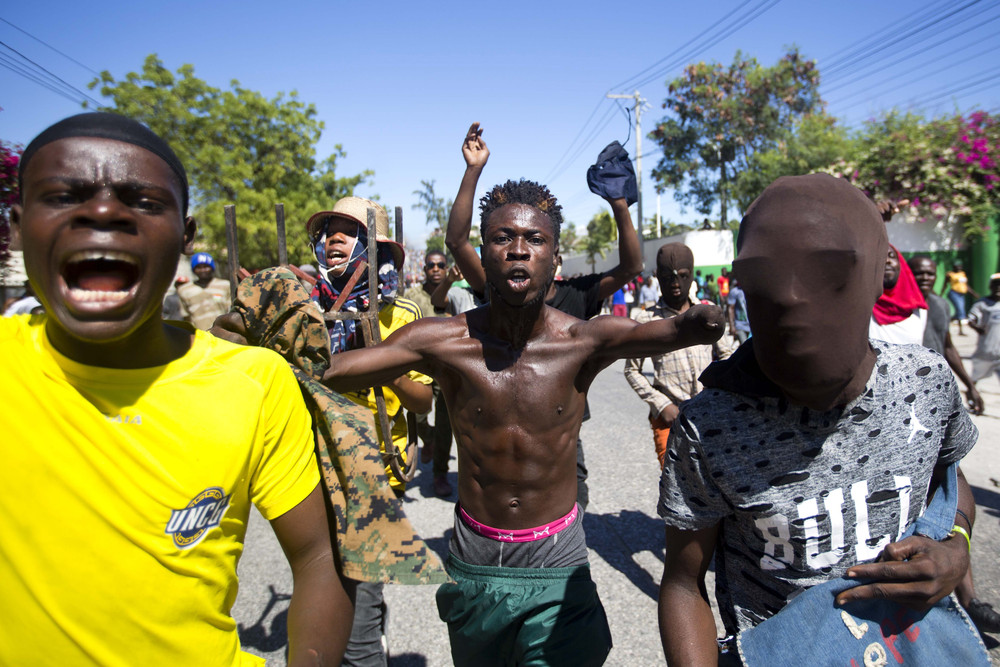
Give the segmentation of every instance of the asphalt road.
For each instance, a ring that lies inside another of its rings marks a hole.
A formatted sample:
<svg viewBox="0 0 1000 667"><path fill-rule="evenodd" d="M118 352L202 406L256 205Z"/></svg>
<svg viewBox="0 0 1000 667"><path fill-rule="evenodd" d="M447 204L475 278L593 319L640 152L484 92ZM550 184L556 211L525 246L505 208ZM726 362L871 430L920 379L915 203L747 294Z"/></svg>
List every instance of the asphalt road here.
<svg viewBox="0 0 1000 667"><path fill-rule="evenodd" d="M664 551L662 522L656 516L657 466L644 406L622 377L623 361L601 372L590 392L592 419L584 424L581 433L590 474L590 504L584 518L592 571L608 616L614 643L607 665L638 666L664 664L657 626L656 598ZM290 572L267 523L254 513L240 567L241 589L233 614L240 626L243 645L246 651L266 657L268 665L285 665L287 604L292 589ZM978 383L986 405L986 414L973 419L980 431L980 441L962 465L977 500L977 517L973 548L973 569L979 598L994 603L1000 610L1000 562L996 557L1000 547L1000 383L993 376ZM390 611L388 636L392 667L435 667L451 665L446 625L438 619L434 596L436 587L386 586L386 597ZM422 467L406 495L406 511L421 535L444 559L453 522L454 500L441 500L432 495L430 466ZM975 334L959 338L953 328L952 335L963 357L969 356L975 344ZM987 637L993 666L1000 666L1000 642ZM451 480L456 487L456 463L453 458Z"/></svg>

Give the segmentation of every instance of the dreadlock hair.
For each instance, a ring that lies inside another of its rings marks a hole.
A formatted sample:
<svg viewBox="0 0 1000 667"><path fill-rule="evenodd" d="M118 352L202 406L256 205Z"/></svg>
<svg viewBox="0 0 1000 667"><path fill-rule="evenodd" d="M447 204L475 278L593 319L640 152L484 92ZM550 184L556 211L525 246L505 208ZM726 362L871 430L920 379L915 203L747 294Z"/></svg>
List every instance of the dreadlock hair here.
<svg viewBox="0 0 1000 667"><path fill-rule="evenodd" d="M546 214L552 222L554 230L554 241L558 247L562 220L561 207L547 187L536 182L522 179L516 181L510 180L493 188L480 200L481 218L480 233L485 240L487 220L493 212L505 205L518 203L527 205L535 208Z"/></svg>

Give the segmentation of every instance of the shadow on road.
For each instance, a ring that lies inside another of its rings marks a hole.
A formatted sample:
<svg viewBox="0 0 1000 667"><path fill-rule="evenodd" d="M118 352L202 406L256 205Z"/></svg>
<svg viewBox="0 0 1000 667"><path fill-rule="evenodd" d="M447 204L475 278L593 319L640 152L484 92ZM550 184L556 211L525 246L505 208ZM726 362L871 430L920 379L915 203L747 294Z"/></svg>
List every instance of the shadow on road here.
<svg viewBox="0 0 1000 667"><path fill-rule="evenodd" d="M1000 517L1000 494L996 491L972 485L970 485L975 501L978 506L986 508L986 513L994 517Z"/></svg>
<svg viewBox="0 0 1000 667"><path fill-rule="evenodd" d="M428 664L425 656L413 653L408 653L395 656L390 656L387 664L391 667L424 667Z"/></svg>
<svg viewBox="0 0 1000 667"><path fill-rule="evenodd" d="M584 525L588 547L595 550L603 560L620 572L641 591L653 599L658 599L659 583L646 570L637 564L633 558L634 554L644 551L650 551L662 562L664 555L664 529L662 520L634 510L624 510L620 513L598 514L587 512L584 516Z"/></svg>
<svg viewBox="0 0 1000 667"><path fill-rule="evenodd" d="M278 593L273 586L269 586L271 597L261 613L259 618L253 625L247 626L238 623L238 632L241 644L246 647L252 647L264 653L274 652L284 647L287 652L287 626L288 602L291 598L291 594ZM281 605L281 610L271 619L269 631L265 626L265 621L276 605Z"/></svg>

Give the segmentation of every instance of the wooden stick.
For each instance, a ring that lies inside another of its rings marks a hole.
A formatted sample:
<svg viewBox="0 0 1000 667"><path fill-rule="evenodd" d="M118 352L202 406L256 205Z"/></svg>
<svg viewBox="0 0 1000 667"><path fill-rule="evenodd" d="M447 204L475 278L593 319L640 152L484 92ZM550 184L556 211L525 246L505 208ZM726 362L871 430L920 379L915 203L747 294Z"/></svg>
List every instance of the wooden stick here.
<svg viewBox="0 0 1000 667"><path fill-rule="evenodd" d="M238 240L235 207L234 205L226 205L224 207L228 260L228 271L230 284L231 300L235 303L239 277Z"/></svg>
<svg viewBox="0 0 1000 667"><path fill-rule="evenodd" d="M278 264L284 266L288 264L288 260L286 236L284 206L282 202L275 205L275 210L277 230L278 250Z"/></svg>
<svg viewBox="0 0 1000 667"><path fill-rule="evenodd" d="M402 207L396 205L395 210L395 239L401 246L403 243L403 218ZM399 270L403 270L401 266Z"/></svg>

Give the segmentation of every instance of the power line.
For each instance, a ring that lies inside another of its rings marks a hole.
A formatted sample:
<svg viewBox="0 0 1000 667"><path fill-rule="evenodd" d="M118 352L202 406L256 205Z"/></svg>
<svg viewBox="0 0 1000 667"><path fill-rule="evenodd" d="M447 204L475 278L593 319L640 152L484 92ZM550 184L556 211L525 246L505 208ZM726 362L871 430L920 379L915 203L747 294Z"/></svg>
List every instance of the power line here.
<svg viewBox="0 0 1000 667"><path fill-rule="evenodd" d="M60 83L67 89L72 91L86 100L89 100L99 106L101 103L97 100L91 97L86 93L76 88L44 67L35 62L1 40L0 45L4 47L18 56L24 61L31 64L38 70L40 70L56 81Z"/></svg>
<svg viewBox="0 0 1000 667"><path fill-rule="evenodd" d="M551 174L555 172L563 160L570 152L576 143L583 134L592 119L600 108L605 99L603 96L598 102L577 134L571 142L566 150L563 154L557 161L549 173ZM546 178L544 182L551 182L551 178Z"/></svg>
<svg viewBox="0 0 1000 667"><path fill-rule="evenodd" d="M967 43L966 47L975 45L976 40L971 37L978 29L1000 18L1000 15L985 18L978 15L958 19L941 31L943 38L926 45L918 43L902 48L899 52L900 57L888 62L875 60L864 65L853 72L846 71L830 79L837 83L832 87L823 86L826 93L854 85L876 74L885 72L901 65L908 67L906 73L919 66L913 63L921 56L929 54L931 61L938 62L942 56L935 56L934 51L945 47L950 49L946 55L952 55L956 50L950 45L958 40ZM972 28L961 25L971 19L978 22ZM951 34L947 32L954 30Z"/></svg>
<svg viewBox="0 0 1000 667"><path fill-rule="evenodd" d="M708 41L698 44L666 66L661 68L633 85L638 88L648 84L695 57L698 53L711 48L748 25L760 16L778 4L782 0L765 0L761 4L743 16L733 19L733 24L726 27L720 32L710 37Z"/></svg>
<svg viewBox="0 0 1000 667"><path fill-rule="evenodd" d="M27 75L23 74L10 65L0 61L0 66L8 70L20 75L33 81L55 93L74 103L79 103L80 101L76 98L70 96L62 91L51 86L41 81L36 80Z"/></svg>
<svg viewBox="0 0 1000 667"><path fill-rule="evenodd" d="M884 26L829 55L821 61L828 62L832 65L842 62L871 45L876 44L882 40L890 26ZM936 0L932 1L910 14L910 18L895 29L907 29L926 18L923 14L931 14L938 9L939 4Z"/></svg>
<svg viewBox="0 0 1000 667"><path fill-rule="evenodd" d="M631 81L641 76L654 69L686 48L694 42L700 39L707 33L713 30L719 25L731 17L732 13L724 16L703 31L680 46L670 53L643 70L622 82L611 87L608 92L614 89L621 89L629 87L635 87L639 84L632 84ZM746 0L735 10L737 12L754 0Z"/></svg>
<svg viewBox="0 0 1000 667"><path fill-rule="evenodd" d="M977 88L984 84L1000 79L1000 68L996 68L990 73L975 80L944 91L936 91L929 96L921 99L914 104L925 105L931 102L935 101ZM975 76L983 73L977 73Z"/></svg>
<svg viewBox="0 0 1000 667"><path fill-rule="evenodd" d="M731 12L716 22L660 60L612 88L608 91L626 86L631 87L644 85L657 78L691 57L700 50L711 48L779 3L782 0L760 0L758 4L745 13L734 16ZM597 113L603 98L595 107L571 143L550 172L550 176L546 182L553 180L552 174L561 175L565 170L588 146L590 139L585 140L582 146L578 147L572 158L567 159ZM726 22L729 22L720 32L716 32L682 56L677 58L666 67L657 69L662 64L707 35ZM589 137L595 137L610 121L605 115L603 124L590 133ZM636 85L628 83L651 71L655 71ZM736 10L737 14L754 0L745 0Z"/></svg>
<svg viewBox="0 0 1000 667"><path fill-rule="evenodd" d="M932 20L888 40L884 40L868 49L866 53L860 53L840 63L834 65L826 71L828 76L835 76L838 72L843 71L855 65L859 62L872 57L904 40L909 39L920 33L965 10L977 4L983 0L972 0L966 4Z"/></svg>
<svg viewBox="0 0 1000 667"><path fill-rule="evenodd" d="M0 65L9 70L75 103L81 103L80 98L69 93L37 75L36 73L10 58L6 54L0 53Z"/></svg>
<svg viewBox="0 0 1000 667"><path fill-rule="evenodd" d="M852 85L877 73L883 73L896 66L912 60L917 54L908 54L888 63L880 63L878 72L873 72L859 76L852 80L845 80L829 88L824 87L824 93L828 94ZM953 35L925 47L921 49L920 54L928 54L935 49L955 40L960 36L968 41L969 33L967 32L960 35ZM952 51L950 55L955 55L979 45L977 41L970 41L964 46ZM921 76L926 76L954 66L956 62L950 61L946 67L932 72L927 72L921 69ZM977 27L981 27L1000 19L1000 14L981 22ZM867 93L868 89L851 94L850 97ZM930 60L935 63L941 60L932 54ZM988 53L993 48L979 54ZM892 81L891 77L884 82ZM922 66L910 67L914 69ZM878 87L872 85L867 88Z"/></svg>
<svg viewBox="0 0 1000 667"><path fill-rule="evenodd" d="M7 20L0 17L0 21L7 24L25 35L38 42L77 65L97 76L100 76L100 73L58 49Z"/></svg>
<svg viewBox="0 0 1000 667"><path fill-rule="evenodd" d="M957 63L954 61L950 61L938 69L927 70L920 67L919 72L916 76L908 80L901 82L896 81L894 75L880 83L892 83L895 88L903 88L919 82L932 75L940 73L955 67ZM841 103L845 102L859 96L866 95L870 96L873 88L877 89L880 85L876 83L854 92L846 97L841 99ZM990 48L972 55L971 59L976 59L1000 48L1000 43ZM980 45L976 41L954 52L955 56L971 48ZM969 59L963 56L957 60L963 61Z"/></svg>
<svg viewBox="0 0 1000 667"><path fill-rule="evenodd" d="M569 159L565 161L562 167L550 173L550 177L546 179L546 182L551 182L557 179L590 147L592 142L614 118L616 114L617 108L612 105L608 105L606 111L599 122L600 124L595 127L580 144Z"/></svg>

